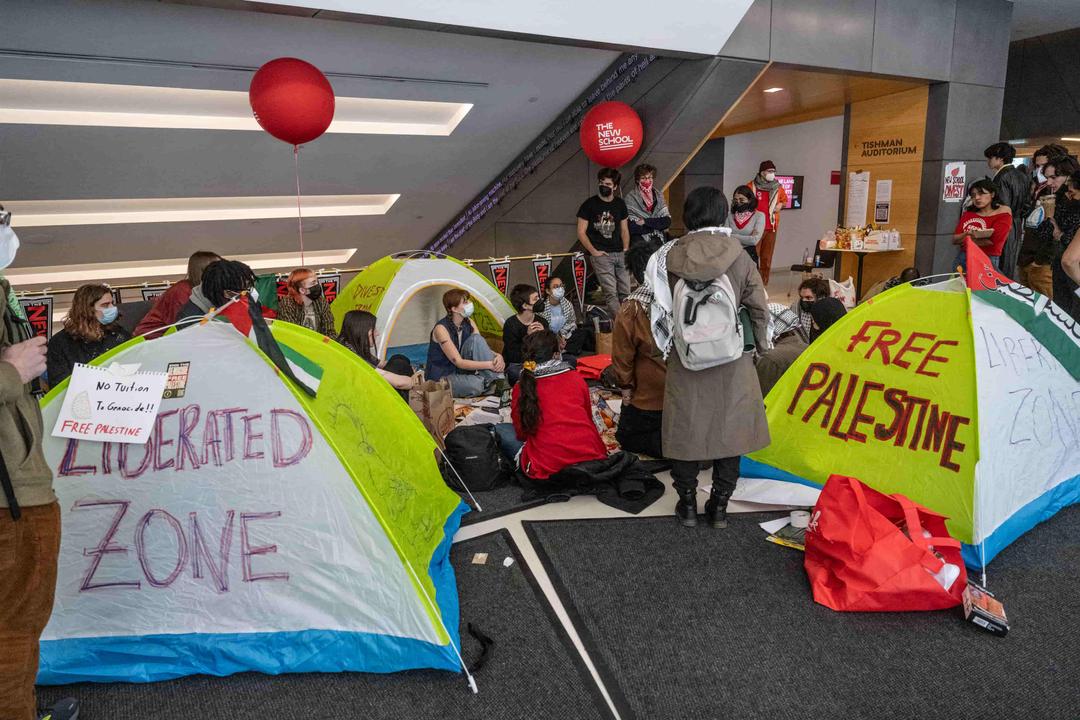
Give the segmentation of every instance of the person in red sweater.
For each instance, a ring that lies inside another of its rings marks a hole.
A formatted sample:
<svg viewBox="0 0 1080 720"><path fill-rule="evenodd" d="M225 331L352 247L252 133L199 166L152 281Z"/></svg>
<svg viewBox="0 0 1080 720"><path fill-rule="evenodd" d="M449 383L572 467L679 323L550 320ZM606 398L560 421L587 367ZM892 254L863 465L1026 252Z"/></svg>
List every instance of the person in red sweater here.
<svg viewBox="0 0 1080 720"><path fill-rule="evenodd" d="M518 440L524 443L516 459L519 468L532 480L546 480L566 467L577 463L607 458L606 448L593 421L590 393L584 379L561 359L558 336L548 329L527 335L523 345L523 370L519 381L513 390L511 406L513 425Z"/></svg>
<svg viewBox="0 0 1080 720"><path fill-rule="evenodd" d="M189 257L186 278L174 284L164 293L157 297L152 307L137 325L134 332L135 336L147 335L176 322L181 308L188 303L194 288L200 285L203 272L207 266L221 258L215 253L207 251L197 251Z"/></svg>
<svg viewBox="0 0 1080 720"><path fill-rule="evenodd" d="M968 210L963 212L954 232L954 244L961 246L955 264L966 269L966 254L962 248L965 238L969 237L987 254L995 268L1000 270L1000 259L1004 245L1012 228L1012 213L1009 207L998 201L996 188L991 181L983 179L972 183L968 192L971 203ZM993 234L987 238L978 238L971 236L974 231L992 230Z"/></svg>

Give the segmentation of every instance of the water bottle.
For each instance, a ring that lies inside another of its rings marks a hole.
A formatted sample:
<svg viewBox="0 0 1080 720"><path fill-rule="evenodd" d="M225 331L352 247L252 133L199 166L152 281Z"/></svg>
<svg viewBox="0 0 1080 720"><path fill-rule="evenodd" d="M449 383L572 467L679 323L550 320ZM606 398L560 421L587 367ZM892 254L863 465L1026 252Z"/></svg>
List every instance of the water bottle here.
<svg viewBox="0 0 1080 720"><path fill-rule="evenodd" d="M809 247L804 248L804 252L802 264L805 266L810 266L812 263L812 258Z"/></svg>

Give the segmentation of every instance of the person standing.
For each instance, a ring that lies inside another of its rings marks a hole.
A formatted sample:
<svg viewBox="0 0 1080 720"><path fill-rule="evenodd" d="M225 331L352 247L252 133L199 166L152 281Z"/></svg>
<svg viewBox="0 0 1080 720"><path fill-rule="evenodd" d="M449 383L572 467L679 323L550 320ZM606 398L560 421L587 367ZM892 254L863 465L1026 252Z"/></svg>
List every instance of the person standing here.
<svg viewBox="0 0 1080 720"><path fill-rule="evenodd" d="M599 282L604 292L609 316L613 321L621 303L630 292L630 278L625 259L625 252L629 249L630 241L627 206L623 199L617 196L621 175L617 169L603 167L598 173L598 193L582 203L577 213L577 239L592 257L593 266Z"/></svg>
<svg viewBox="0 0 1080 720"><path fill-rule="evenodd" d="M138 324L133 334L137 336L148 335L156 338L157 331L176 322L181 309L189 302L194 288L201 284L203 273L207 266L221 259L216 253L205 251L197 251L189 257L186 277L170 286L164 293L156 298L151 308Z"/></svg>
<svg viewBox="0 0 1080 720"><path fill-rule="evenodd" d="M1053 269L1057 262L1059 245L1053 234L1054 220L1060 226L1068 226L1072 221L1072 205L1068 203L1066 182L1071 175L1080 170L1080 166L1069 156L1064 155L1051 158L1042 166L1041 171L1046 182L1038 198L1039 206L1031 212L1025 223L1025 239L1019 261L1019 282L1054 301Z"/></svg>
<svg viewBox="0 0 1080 720"><path fill-rule="evenodd" d="M130 339L132 335L118 323L119 314L110 288L102 284L88 284L80 287L75 293L63 328L49 339L47 357L47 376L50 386L54 387L72 374L76 363L87 363Z"/></svg>
<svg viewBox="0 0 1080 720"><path fill-rule="evenodd" d="M648 164L640 164L634 169L635 188L626 195L625 200L629 215L628 225L631 238L631 246L645 243L650 244L654 249L666 241L664 231L671 226L670 213L662 194L653 187L657 168Z"/></svg>
<svg viewBox="0 0 1080 720"><path fill-rule="evenodd" d="M768 446L770 437L752 353L745 353L735 360L702 370L688 370L677 352L671 352L670 332L660 336L653 330L658 347L666 354L667 369L662 424L662 455L672 461L673 484L679 495L675 513L683 526L691 527L697 524L696 497L700 462L712 462L712 490L705 508L706 521L714 528L727 527L726 508L738 480L741 456ZM768 349L768 308L763 284L757 268L739 243L721 227L727 219L727 202L719 188L699 187L686 196L683 217L689 234L676 241L667 251L665 259L668 278L659 280L674 288L677 280L710 281L726 276L740 305L748 310L756 338L761 338L762 349ZM675 327L672 307L662 307L666 328ZM660 252L650 260L649 278L658 276L652 269L659 263ZM670 297L667 289L662 293L654 287L654 297Z"/></svg>
<svg viewBox="0 0 1080 720"><path fill-rule="evenodd" d="M785 189L776 179L776 165L770 160L765 160L759 166L759 172L749 184L756 196L758 210L765 214L765 226L757 249L758 267L763 284L767 285L769 281L772 259L776 241L780 211L786 206L788 199Z"/></svg>
<svg viewBox="0 0 1080 720"><path fill-rule="evenodd" d="M991 180L995 186L997 203L1008 207L1011 213L1011 229L1000 252L999 269L1008 278L1017 278L1017 263L1022 239L1025 211L1030 202L1032 180L1025 169L1015 167L1012 163L1016 155L1015 147L1007 143L1000 142L987 147L984 151L988 166L993 174Z"/></svg>
<svg viewBox="0 0 1080 720"><path fill-rule="evenodd" d="M40 636L50 617L54 601L61 530L60 508L53 490L53 477L40 443L45 434L40 408L30 385L47 369L46 339L34 336L13 298L8 280L0 278L0 291L4 297L0 327L0 437L0 534L2 578L0 585L0 717L10 720L37 720L37 705L34 685L38 670ZM13 261L19 241L5 220L0 224L0 271ZM68 708L77 710L77 704L67 699Z"/></svg>
<svg viewBox="0 0 1080 720"><path fill-rule="evenodd" d="M287 295L278 302L277 319L302 326L328 337L333 337L335 328L333 316L323 291L322 285L312 270L308 268L298 268L290 272L287 282Z"/></svg>
<svg viewBox="0 0 1080 720"><path fill-rule="evenodd" d="M997 186L989 180L983 179L970 184L968 194L971 207L963 212L954 232L954 244L961 246L954 264L966 268L966 253L964 249L965 238L970 238L986 253L995 269L1005 274L1002 268L1002 252L1013 228L1011 210L997 198ZM992 235L987 238L974 238L972 232L992 230Z"/></svg>
<svg viewBox="0 0 1080 720"><path fill-rule="evenodd" d="M1080 242L1077 238L1080 227L1080 172L1074 172L1068 179L1064 187L1064 195L1053 219L1049 220L1054 245L1055 257L1052 272L1054 302L1074 319L1080 323Z"/></svg>
<svg viewBox="0 0 1080 720"><path fill-rule="evenodd" d="M665 360L657 348L651 332L650 309L655 297L649 284L639 279L639 285L620 309L613 326L611 374L613 381L623 392L623 400L615 439L625 451L643 453L656 458L663 457L661 434L666 372Z"/></svg>
<svg viewBox="0 0 1080 720"><path fill-rule="evenodd" d="M765 231L766 219L765 214L758 209L758 203L754 190L747 186L739 186L732 194L731 220L730 225L732 237L739 241L743 248L755 263L759 263L759 257L757 253L757 245L761 240Z"/></svg>

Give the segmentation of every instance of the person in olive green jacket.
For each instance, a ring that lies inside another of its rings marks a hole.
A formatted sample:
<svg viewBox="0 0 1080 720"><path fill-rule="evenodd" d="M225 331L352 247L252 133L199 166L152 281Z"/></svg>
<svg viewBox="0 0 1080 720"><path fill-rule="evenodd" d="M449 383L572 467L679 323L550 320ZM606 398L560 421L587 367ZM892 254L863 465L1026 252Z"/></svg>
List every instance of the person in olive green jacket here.
<svg viewBox="0 0 1080 720"><path fill-rule="evenodd" d="M44 432L40 408L30 386L46 369L46 338L31 337L32 331L10 289L8 282L0 277L2 316L0 320L0 455L0 487L0 576L0 717L21 720L36 720L37 710L34 683L37 673L39 638L51 614L55 589L60 538L60 510L52 485L52 473L41 448ZM4 218L0 218L0 271L12 263L19 241Z"/></svg>

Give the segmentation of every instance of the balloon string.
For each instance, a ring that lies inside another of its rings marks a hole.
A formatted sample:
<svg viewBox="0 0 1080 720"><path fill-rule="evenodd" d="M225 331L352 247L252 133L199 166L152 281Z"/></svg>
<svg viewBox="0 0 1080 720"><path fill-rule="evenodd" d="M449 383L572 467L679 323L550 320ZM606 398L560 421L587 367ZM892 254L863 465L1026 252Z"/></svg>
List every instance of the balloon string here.
<svg viewBox="0 0 1080 720"><path fill-rule="evenodd" d="M303 229L302 222L301 197L301 193L298 162L299 146L294 144L294 164L296 184L297 200L299 237L300 247L300 265L305 266Z"/></svg>

